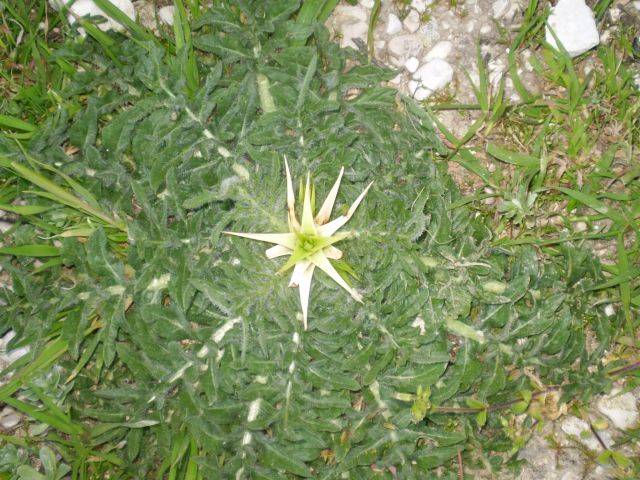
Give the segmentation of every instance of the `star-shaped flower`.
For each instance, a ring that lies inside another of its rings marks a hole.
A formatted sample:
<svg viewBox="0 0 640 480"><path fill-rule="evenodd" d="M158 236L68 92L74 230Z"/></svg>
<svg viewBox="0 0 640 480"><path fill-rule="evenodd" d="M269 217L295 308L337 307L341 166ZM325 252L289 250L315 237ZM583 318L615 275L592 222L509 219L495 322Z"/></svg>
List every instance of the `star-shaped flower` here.
<svg viewBox="0 0 640 480"><path fill-rule="evenodd" d="M369 184L350 207L348 213L329 222L344 170L343 168L318 213L313 217L312 199L315 195L310 186L309 175L304 190L303 209L301 221L297 220L295 212L295 199L289 167L285 157L285 165L287 181L287 202L289 233L240 233L227 231L223 233L275 244L276 245L266 250L266 256L271 259L289 254L290 258L278 272L282 273L293 267L293 272L289 283L289 287L298 287L303 315L304 329L307 330L308 302L313 274L316 267L321 269L343 288L357 301L362 303L362 296L346 282L335 269L329 259L336 260L342 258L342 252L332 245L348 237L351 233L336 233L351 217L367 193L373 182Z"/></svg>

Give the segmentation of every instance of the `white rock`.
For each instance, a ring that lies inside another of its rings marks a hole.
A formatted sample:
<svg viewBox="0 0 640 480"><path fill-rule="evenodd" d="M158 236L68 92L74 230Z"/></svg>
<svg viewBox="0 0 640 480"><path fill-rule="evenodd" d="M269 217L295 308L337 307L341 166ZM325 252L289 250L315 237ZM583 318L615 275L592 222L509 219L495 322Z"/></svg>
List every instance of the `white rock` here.
<svg viewBox="0 0 640 480"><path fill-rule="evenodd" d="M437 42L431 50L424 56L423 61L426 62L437 59L446 60L453 48L452 42L446 40Z"/></svg>
<svg viewBox="0 0 640 480"><path fill-rule="evenodd" d="M343 48L347 47L351 47L355 49L360 49L354 39L362 39L366 44L366 40L368 31L368 24L365 22L357 22L349 25L345 25L341 32L342 32L342 36L340 44Z"/></svg>
<svg viewBox="0 0 640 480"><path fill-rule="evenodd" d="M0 423L5 430L9 430L12 429L17 426L20 422L20 418L17 414L13 413L9 413L11 414L5 416L0 419Z"/></svg>
<svg viewBox="0 0 640 480"><path fill-rule="evenodd" d="M546 34L546 41L553 47L558 48L554 37L550 31L553 30L564 47L571 57L578 56L594 47L598 45L600 41L594 15L591 9L586 5L584 0L559 0L557 4L552 8L551 13L547 21Z"/></svg>
<svg viewBox="0 0 640 480"><path fill-rule="evenodd" d="M399 74L389 81L389 82L394 85L398 85L401 83L402 79L402 74Z"/></svg>
<svg viewBox="0 0 640 480"><path fill-rule="evenodd" d="M417 11L421 14L425 12L428 6L432 3L433 3L433 0L412 0L411 3L411 8Z"/></svg>
<svg viewBox="0 0 640 480"><path fill-rule="evenodd" d="M407 84L410 95L414 95L420 84L421 83L415 80L409 80Z"/></svg>
<svg viewBox="0 0 640 480"><path fill-rule="evenodd" d="M3 221L0 220L0 233L4 233L10 229L14 226L12 223Z"/></svg>
<svg viewBox="0 0 640 480"><path fill-rule="evenodd" d="M410 57L404 64L405 69L411 73L413 73L418 69L419 65L419 60L415 57Z"/></svg>
<svg viewBox="0 0 640 480"><path fill-rule="evenodd" d="M636 10L640 11L640 1L632 1L633 5Z"/></svg>
<svg viewBox="0 0 640 480"><path fill-rule="evenodd" d="M120 24L108 16L91 0L77 0L69 9L68 21L71 23L75 23L77 17L83 17L88 15L93 16L100 16L104 17L108 20L105 22L98 23L98 27L104 31L111 29L116 30L121 30L124 28ZM110 1L131 19L134 20L136 16L135 9L131 0L112 0Z"/></svg>
<svg viewBox="0 0 640 480"><path fill-rule="evenodd" d="M420 27L421 20L420 15L416 10L411 10L404 20L403 23L405 29L411 33L417 32Z"/></svg>
<svg viewBox="0 0 640 480"><path fill-rule="evenodd" d="M341 37L340 44L343 48L347 47L358 48L357 44L352 40L360 38L366 41L368 30L367 18L368 14L362 7L356 6L352 6L340 5L334 10L333 17L335 24L335 28Z"/></svg>
<svg viewBox="0 0 640 480"><path fill-rule="evenodd" d="M175 6L171 5L160 8L158 11L158 15L161 21L170 26L172 26L174 22Z"/></svg>
<svg viewBox="0 0 640 480"><path fill-rule="evenodd" d="M448 84L453 78L453 69L449 63L441 59L435 59L422 66L414 73L413 78L416 79L420 79L421 83L424 88L433 92L442 88Z"/></svg>
<svg viewBox="0 0 640 480"><path fill-rule="evenodd" d="M492 30L492 27L489 25L483 25L480 29L480 34L485 35L489 34Z"/></svg>
<svg viewBox="0 0 640 480"><path fill-rule="evenodd" d="M369 9L373 8L374 4L375 4L375 0L359 0L359 4L364 7Z"/></svg>
<svg viewBox="0 0 640 480"><path fill-rule="evenodd" d="M638 411L638 407L633 393L629 392L620 395L620 389L613 389L611 394L603 396L597 403L598 410L604 415L608 417L615 427L622 430L626 430L632 428L637 425L640 419L640 415Z"/></svg>
<svg viewBox="0 0 640 480"><path fill-rule="evenodd" d="M402 60L402 65L411 56L419 57L423 49L424 45L421 36L413 34L407 34L394 37L388 42L387 48L392 55Z"/></svg>
<svg viewBox="0 0 640 480"><path fill-rule="evenodd" d="M492 6L493 18L498 19L502 18L507 12L509 10L510 2L509 0L495 0Z"/></svg>
<svg viewBox="0 0 640 480"><path fill-rule="evenodd" d="M361 7L355 6L344 5L340 5L335 8L333 12L333 16L337 24L348 22L346 23L353 23L359 21L367 21L367 13Z"/></svg>
<svg viewBox="0 0 640 480"><path fill-rule="evenodd" d="M591 431L588 423L578 417L572 416L567 416L562 421L560 428L566 434L574 437L581 443L591 450L598 451L602 449L602 447ZM606 432L599 432L600 436L607 446L611 445L611 436Z"/></svg>
<svg viewBox="0 0 640 480"><path fill-rule="evenodd" d="M420 87L415 91L414 95L414 99L417 101L423 101L430 97L433 92L434 91L424 88Z"/></svg>
<svg viewBox="0 0 640 480"><path fill-rule="evenodd" d="M402 79L402 74L398 74L392 79L388 82L394 85L398 85L401 83Z"/></svg>
<svg viewBox="0 0 640 480"><path fill-rule="evenodd" d="M389 35L394 35L402 30L402 24L399 18L395 14L391 13L387 18L386 33Z"/></svg>

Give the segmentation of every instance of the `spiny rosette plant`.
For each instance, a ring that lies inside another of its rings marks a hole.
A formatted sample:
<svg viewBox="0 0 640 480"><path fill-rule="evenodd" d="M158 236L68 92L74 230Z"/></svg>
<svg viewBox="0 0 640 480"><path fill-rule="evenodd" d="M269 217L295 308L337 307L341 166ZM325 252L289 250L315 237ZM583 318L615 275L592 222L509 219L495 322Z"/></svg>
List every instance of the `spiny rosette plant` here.
<svg viewBox="0 0 640 480"><path fill-rule="evenodd" d="M304 192L302 217L299 223L295 213L295 198L288 164L285 159L287 186L287 206L289 233L272 234L224 232L228 234L276 244L265 252L269 259L289 254L289 260L277 273L282 273L293 267L293 273L288 286L299 288L303 317L304 329L307 330L308 304L311 284L315 267L319 268L350 294L357 302L362 302L362 296L351 287L331 264L329 259L338 260L342 258L343 252L332 245L350 236L349 233L336 233L351 217L373 183L370 183L355 201L346 214L329 222L344 170L341 169L337 180L317 214L313 216L313 204L315 204L315 193L307 176L306 186L300 190Z"/></svg>
<svg viewBox="0 0 640 480"><path fill-rule="evenodd" d="M493 474L505 466L517 468L513 448L517 422L509 411L490 411L486 406L518 400L520 412L533 407L537 387L562 388L562 400L585 399L609 385L601 359L620 318L604 313L608 299L595 288L602 280L599 264L587 253L568 244L538 256L534 249L495 247L487 221L459 204L460 196L438 155L447 153L434 132L429 117L410 100L381 85L396 74L365 63L358 52L340 50L322 26L297 22L298 2L293 0L217 2L192 24L192 51L166 49L156 43L109 34L118 40L101 45L90 38L70 40L58 54L82 66L59 94L60 106L23 146L0 136L3 174L20 171L27 176L10 176L2 201L19 200L24 214L2 240L11 247L0 259L12 286L1 290L0 332L16 331L12 345L31 345L31 356L16 366L15 379L0 389L0 399L23 408L34 435L16 445L36 450L45 442L71 467L74 478L381 478L457 478L460 457L466 470ZM307 299L311 304L308 327L299 318L299 303L256 242L238 241L222 232L257 232L250 239L272 232L286 232L270 255L287 254L300 288L320 263L348 272L334 245L345 236L332 229L347 222L356 235L344 246L366 302L349 301L339 276L316 275L316 287L301 297L304 312ZM319 198L329 198L314 217L311 185L304 185L301 222L295 220L291 179L312 172ZM124 230L96 220L91 211L126 223ZM461 405L476 405L477 416L452 413ZM49 261L35 263L24 251L48 253ZM537 420L528 416L519 431L527 432ZM285 155L292 173L283 181L282 166ZM198 78L184 77L195 61ZM325 193L338 171L342 181ZM596 339L587 349L587 334Z"/></svg>

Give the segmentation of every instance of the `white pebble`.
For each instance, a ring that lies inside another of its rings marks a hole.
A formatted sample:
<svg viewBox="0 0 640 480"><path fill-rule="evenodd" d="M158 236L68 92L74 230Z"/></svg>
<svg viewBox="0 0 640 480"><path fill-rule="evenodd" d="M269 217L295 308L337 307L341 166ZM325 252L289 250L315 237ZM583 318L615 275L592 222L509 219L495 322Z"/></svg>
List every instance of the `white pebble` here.
<svg viewBox="0 0 640 480"><path fill-rule="evenodd" d="M375 0L360 0L359 3L362 6L369 9L373 8L374 4L375 4Z"/></svg>
<svg viewBox="0 0 640 480"><path fill-rule="evenodd" d="M557 44L551 30L555 33L560 41L571 57L574 57L586 52L599 44L600 40L595 21L594 13L586 4L584 0L559 0L557 4L553 7L547 21L546 34L546 41L552 46L557 48Z"/></svg>
<svg viewBox="0 0 640 480"><path fill-rule="evenodd" d="M404 66L408 72L413 73L418 69L419 65L419 60L415 57L411 57L405 62Z"/></svg>
<svg viewBox="0 0 640 480"><path fill-rule="evenodd" d="M638 407L633 393L629 392L620 395L620 389L614 389L610 394L602 397L597 403L598 410L604 415L608 417L615 427L621 430L626 430L636 427L640 419L640 415L638 411Z"/></svg>
<svg viewBox="0 0 640 480"><path fill-rule="evenodd" d="M412 8L422 14L426 11L427 7L431 4L433 0L412 0L411 3L411 8Z"/></svg>
<svg viewBox="0 0 640 480"><path fill-rule="evenodd" d="M93 16L101 16L107 18L106 22L98 23L98 27L104 31L111 29L116 30L121 30L123 29L122 25L109 17L95 4L93 0L77 0L69 9L68 21L71 23L76 23L76 17L83 17L88 15ZM117 7L131 19L134 20L136 16L135 9L131 0L112 0L112 3Z"/></svg>
<svg viewBox="0 0 640 480"><path fill-rule="evenodd" d="M428 62L437 59L446 60L453 48L452 42L448 41L438 41L434 46L425 56L422 61Z"/></svg>
<svg viewBox="0 0 640 480"><path fill-rule="evenodd" d="M404 20L403 23L405 29L411 33L417 32L420 27L421 20L420 15L416 10L411 10Z"/></svg>
<svg viewBox="0 0 640 480"><path fill-rule="evenodd" d="M510 4L510 0L495 0L492 6L493 18L498 19L502 18L507 12L509 8Z"/></svg>
<svg viewBox="0 0 640 480"><path fill-rule="evenodd" d="M387 47L392 56L394 56L402 60L401 66L411 56L419 57L423 49L423 41L422 36L413 34L406 34L393 37L388 43Z"/></svg>
<svg viewBox="0 0 640 480"><path fill-rule="evenodd" d="M175 6L171 5L160 8L158 11L158 15L161 21L167 25L172 26L174 22Z"/></svg>
<svg viewBox="0 0 640 480"><path fill-rule="evenodd" d="M430 97L433 92L434 91L424 88L419 88L415 91L414 95L414 99L417 101L423 101Z"/></svg>
<svg viewBox="0 0 640 480"><path fill-rule="evenodd" d="M387 35L393 35L400 32L402 29L402 24L400 20L396 15L392 13L388 16L386 30Z"/></svg>
<svg viewBox="0 0 640 480"><path fill-rule="evenodd" d="M342 37L340 43L342 48L349 47L353 48L357 50L359 48L357 44L353 39L366 39L368 31L368 25L365 21L347 24L343 24L341 30Z"/></svg>
<svg viewBox="0 0 640 480"><path fill-rule="evenodd" d="M399 74L389 81L390 83L395 85L399 85L402 80L402 74Z"/></svg>
<svg viewBox="0 0 640 480"><path fill-rule="evenodd" d="M433 92L442 88L448 84L453 78L453 69L450 64L443 60L439 59L435 59L427 63L418 69L413 75L414 79L420 79L423 87Z"/></svg>
<svg viewBox="0 0 640 480"><path fill-rule="evenodd" d="M20 418L17 414L13 413L10 413L0 419L0 425L2 425L3 429L8 430L10 430L17 426L20 422Z"/></svg>

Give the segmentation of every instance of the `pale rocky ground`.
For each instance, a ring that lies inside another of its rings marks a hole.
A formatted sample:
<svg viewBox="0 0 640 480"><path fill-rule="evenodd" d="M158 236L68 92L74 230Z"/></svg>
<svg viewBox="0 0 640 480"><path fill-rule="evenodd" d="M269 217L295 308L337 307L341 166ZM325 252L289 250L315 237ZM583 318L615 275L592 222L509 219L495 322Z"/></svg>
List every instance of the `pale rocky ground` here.
<svg viewBox="0 0 640 480"><path fill-rule="evenodd" d="M381 9L374 33L374 61L398 69L398 75L390 84L404 94L412 96L418 101L433 100L460 103L476 103L470 82L479 83L476 51L478 43L494 90L505 75L505 97L515 104L520 100L507 75L509 35L519 25L526 0L460 0L455 8L446 0L414 0L410 2L382 0ZM640 445L636 443L616 447L615 442L623 431L640 427L640 388L627 392L622 381L611 394L594 399L590 406L581 410L580 415L566 414L553 421L546 421L541 432L536 432L518 456L528 462L516 480L595 480L615 478L612 468L599 466L594 458L607 447L628 455L638 455ZM361 0L357 6L341 3L327 23L342 46L365 50L370 15L374 0ZM589 30L588 15L580 17L581 0L562 0L571 14L567 26L578 44L566 49L575 54L594 45L594 31ZM596 32L601 42L605 42L620 19L626 15L640 17L640 1L617 0L611 10L608 30ZM474 119L473 114L442 111L437 113L440 120L458 137L462 136ZM519 55L518 72L525 86L532 92L539 92L542 87L527 60L535 52L525 51ZM12 336L11 331L0 339L0 371L28 351L28 347L12 351L8 344ZM7 407L0 411L0 433L10 434L22 424L21 416ZM140 22L155 26L154 2L142 0L132 3ZM164 23L171 23L172 13L170 7L157 12ZM554 19L554 29L561 39L562 20ZM89 0L77 0L77 4L84 10L91 7ZM11 224L0 220L0 231L4 232ZM132 2L119 0L127 10ZM65 0L50 0L50 3L61 2ZM591 425L597 426L595 436Z"/></svg>

